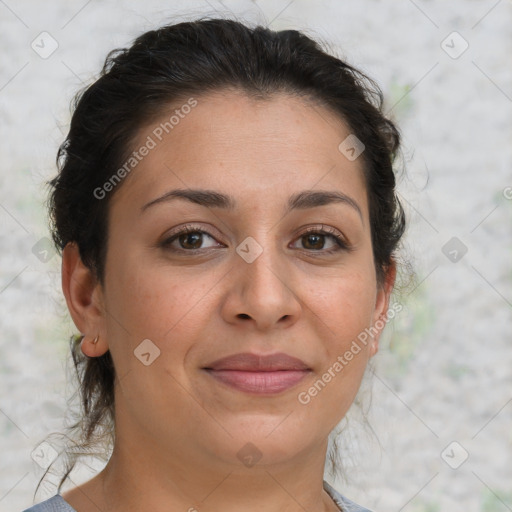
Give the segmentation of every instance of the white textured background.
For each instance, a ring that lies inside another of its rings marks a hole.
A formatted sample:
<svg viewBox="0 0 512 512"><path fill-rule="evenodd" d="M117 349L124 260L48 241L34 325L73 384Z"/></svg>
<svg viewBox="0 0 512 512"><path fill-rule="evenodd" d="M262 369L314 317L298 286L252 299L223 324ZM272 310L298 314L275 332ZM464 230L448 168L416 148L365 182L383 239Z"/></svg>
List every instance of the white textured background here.
<svg viewBox="0 0 512 512"><path fill-rule="evenodd" d="M335 482L337 489L376 512L425 511L505 512L512 509L512 445L511 252L512 188L512 9L511 0L423 1L419 0L309 1L168 1L0 0L0 418L0 511L20 511L32 504L33 491L43 471L29 454L50 431L60 430L70 389L66 384L67 339L72 331L60 292L60 258L49 253L46 264L33 255L33 246L45 250L44 181L55 175L55 151L67 132L71 95L94 78L110 48L128 45L135 36L162 23L217 11L278 29L297 28L327 40L353 63L378 81L387 98L387 110L400 125L404 138L406 175L400 181L400 191L411 222L404 255L413 263L418 281L397 297L405 308L393 322L375 362L376 374L369 381L373 394L370 423L376 435L367 439L354 431L358 447L346 455L349 483ZM59 43L57 50L44 60L30 46L40 44L43 30ZM454 236L468 249L460 261L452 262L441 249ZM453 32L445 43L459 50L463 38L470 46L457 58L451 58L441 44ZM466 451L469 458L455 470L440 455L453 441L461 445L443 452L453 466ZM48 488L37 495L36 502L55 494ZM91 472L77 472L74 481L91 477Z"/></svg>

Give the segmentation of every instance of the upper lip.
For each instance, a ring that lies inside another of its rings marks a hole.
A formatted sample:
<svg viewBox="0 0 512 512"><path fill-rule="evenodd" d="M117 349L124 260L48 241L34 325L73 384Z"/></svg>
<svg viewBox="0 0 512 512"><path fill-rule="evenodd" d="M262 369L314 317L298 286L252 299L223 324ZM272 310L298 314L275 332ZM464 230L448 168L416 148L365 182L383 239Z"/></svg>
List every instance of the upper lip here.
<svg viewBox="0 0 512 512"><path fill-rule="evenodd" d="M302 360L284 353L276 353L268 355L264 355L251 353L239 353L216 360L204 367L204 369L219 370L259 371L299 370L311 370Z"/></svg>

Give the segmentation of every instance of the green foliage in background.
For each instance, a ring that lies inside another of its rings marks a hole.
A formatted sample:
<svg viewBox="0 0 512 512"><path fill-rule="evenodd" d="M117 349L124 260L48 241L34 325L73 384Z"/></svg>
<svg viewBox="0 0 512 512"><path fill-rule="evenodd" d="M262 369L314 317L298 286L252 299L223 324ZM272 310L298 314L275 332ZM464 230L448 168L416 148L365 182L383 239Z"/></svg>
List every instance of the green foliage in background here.
<svg viewBox="0 0 512 512"><path fill-rule="evenodd" d="M485 489L482 494L481 509L482 512L505 512L511 509L512 503L512 492L497 491L493 491L489 489Z"/></svg>

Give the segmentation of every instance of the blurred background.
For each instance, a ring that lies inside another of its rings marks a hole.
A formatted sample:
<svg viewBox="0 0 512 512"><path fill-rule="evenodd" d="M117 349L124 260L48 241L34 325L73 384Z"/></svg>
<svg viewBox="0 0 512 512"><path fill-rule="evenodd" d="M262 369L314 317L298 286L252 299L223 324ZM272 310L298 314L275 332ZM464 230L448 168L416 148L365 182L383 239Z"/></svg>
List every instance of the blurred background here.
<svg viewBox="0 0 512 512"><path fill-rule="evenodd" d="M20 511L33 504L33 494L45 467L33 453L50 432L62 430L67 399L73 391L68 372L68 338L74 332L60 291L60 259L50 244L44 205L47 192L44 182L55 175L55 154L68 129L72 94L96 78L109 49L126 46L140 33L175 20L189 20L201 15L227 16L266 25L275 30L296 28L326 42L330 49L378 81L386 96L386 113L399 124L404 139L403 159L398 163L400 196L411 221L401 256L414 267L415 279L397 291L395 298L404 308L390 323L360 397L369 409L366 429L356 421L348 425L339 443L346 477L332 482L339 491L376 512L431 512L451 510L502 512L512 509L512 351L511 347L512 147L512 1L508 0L400 0L318 1L296 0L112 1L0 0L0 246L0 511ZM90 478L101 464L73 472L75 484ZM38 502L55 494L55 488L46 484L35 497Z"/></svg>

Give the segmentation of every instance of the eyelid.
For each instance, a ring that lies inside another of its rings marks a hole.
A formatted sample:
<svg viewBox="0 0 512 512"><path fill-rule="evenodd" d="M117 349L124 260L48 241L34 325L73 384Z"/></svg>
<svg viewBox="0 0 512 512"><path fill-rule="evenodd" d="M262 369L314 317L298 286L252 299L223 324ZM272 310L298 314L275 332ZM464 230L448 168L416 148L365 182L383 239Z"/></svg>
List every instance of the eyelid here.
<svg viewBox="0 0 512 512"><path fill-rule="evenodd" d="M317 233L318 232L322 232L330 234L336 237L339 237L342 241L348 245L350 244L344 233L335 228L334 227L322 224L317 225L308 227L304 230L300 232L297 236L303 236L311 232Z"/></svg>
<svg viewBox="0 0 512 512"><path fill-rule="evenodd" d="M180 226L166 233L163 238L163 241L169 240L172 237L190 232L203 232L207 234L213 238L222 238L220 235L212 233L209 228L205 228L205 226L199 224L189 223L183 226Z"/></svg>

